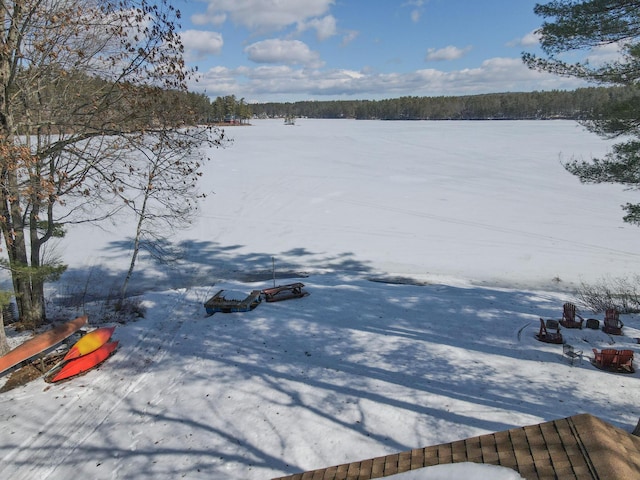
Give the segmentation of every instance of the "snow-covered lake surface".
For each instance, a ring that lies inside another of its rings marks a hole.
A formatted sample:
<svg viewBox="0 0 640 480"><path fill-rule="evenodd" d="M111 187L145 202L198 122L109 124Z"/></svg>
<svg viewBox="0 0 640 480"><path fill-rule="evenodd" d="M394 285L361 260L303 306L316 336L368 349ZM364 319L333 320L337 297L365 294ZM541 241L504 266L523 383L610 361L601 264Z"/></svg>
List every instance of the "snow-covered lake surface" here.
<svg viewBox="0 0 640 480"><path fill-rule="evenodd" d="M285 126L281 120L254 121L254 126L226 129L236 142L228 149L214 151L202 181L202 191L209 193L194 227L169 238L176 257L170 266L159 267L173 286L184 286L184 282L223 278L231 274L271 271L273 256L281 269L311 272L340 271L433 278L460 278L488 284L570 288L606 275L623 276L636 272L640 259L639 228L623 223L621 205L638 198L618 185L583 185L560 164L574 157L587 159L605 154L609 144L571 121L473 122L400 122L300 119L295 126ZM122 220L104 232L89 226L72 229L58 249L71 266L70 275L84 275L97 269L122 270L127 266L129 244L122 241L133 236L134 226Z"/></svg>
<svg viewBox="0 0 640 480"><path fill-rule="evenodd" d="M278 121L255 121L253 126L227 129L236 142L230 148L213 152L202 185L210 192L194 228L177 233L166 242L172 254L167 263L143 262L132 283L146 309L145 318L115 328L121 348L101 368L63 384L49 385L39 380L0 395L0 479L63 479L73 477L104 479L264 479L403 451L588 412L630 432L638 421L639 374L611 374L594 368L588 360L592 348L627 348L638 351L639 317L624 315L624 336L612 337L598 330L563 330L566 340L584 353L584 359L572 366L562 357L562 348L535 340L540 318L560 318L564 301L576 301L571 290L582 282L637 273L640 229L623 224L620 205L636 199L616 185L584 186L562 169L561 159L605 154L608 144L570 122L372 122L300 119L294 127ZM118 285L127 266L132 225L123 221L104 229L86 226L71 230L57 251L71 266L58 284L51 286L52 310L58 296L87 292L104 297ZM205 316L203 302L220 289L249 292L271 286L274 263L280 284L303 281L310 296L273 304L264 302L251 312ZM93 327L112 321L107 309L86 303Z"/></svg>

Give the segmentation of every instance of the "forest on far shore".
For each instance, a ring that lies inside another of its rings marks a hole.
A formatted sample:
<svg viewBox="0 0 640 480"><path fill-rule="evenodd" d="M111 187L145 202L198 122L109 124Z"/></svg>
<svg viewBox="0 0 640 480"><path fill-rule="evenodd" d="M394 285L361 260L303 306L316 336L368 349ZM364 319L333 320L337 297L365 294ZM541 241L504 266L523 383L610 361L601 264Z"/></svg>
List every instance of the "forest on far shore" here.
<svg viewBox="0 0 640 480"><path fill-rule="evenodd" d="M566 119L581 120L597 118L598 112L611 108L611 103L626 102L631 98L640 95L640 91L635 87L591 87L568 91L560 90L456 96L423 97L411 96L381 100L347 100L307 101L276 103L253 103L248 105L252 116L260 118L298 118L302 117L334 119L339 118L397 120L518 120L541 119Z"/></svg>

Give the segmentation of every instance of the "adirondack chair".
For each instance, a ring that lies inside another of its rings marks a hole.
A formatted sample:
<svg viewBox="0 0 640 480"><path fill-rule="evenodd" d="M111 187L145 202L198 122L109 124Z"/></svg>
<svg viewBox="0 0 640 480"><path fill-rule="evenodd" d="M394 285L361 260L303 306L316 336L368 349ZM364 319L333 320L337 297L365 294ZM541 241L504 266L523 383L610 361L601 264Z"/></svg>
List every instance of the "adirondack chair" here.
<svg viewBox="0 0 640 480"><path fill-rule="evenodd" d="M563 343L563 356L567 358L572 366L576 360L582 361L583 350L578 350L573 346L567 343Z"/></svg>
<svg viewBox="0 0 640 480"><path fill-rule="evenodd" d="M539 332L536 336L537 339L543 342L547 343L562 344L563 340L562 334L560 332L560 327L557 321L553 320L547 320L547 324L541 317L540 320L540 328ZM557 332L549 332L548 329L553 329L555 328Z"/></svg>
<svg viewBox="0 0 640 480"><path fill-rule="evenodd" d="M606 369L611 369L615 366L615 362L619 352L615 349L604 349L599 352L594 348L593 350L594 356L593 364L599 368Z"/></svg>
<svg viewBox="0 0 640 480"><path fill-rule="evenodd" d="M571 303L565 303L563 307L563 313L562 320L559 321L561 325L566 328L582 328L584 320L576 311L576 306ZM577 317L580 320L576 320Z"/></svg>
<svg viewBox="0 0 640 480"><path fill-rule="evenodd" d="M615 308L605 310L605 316L603 328L603 332L613 335L622 335L622 328L624 325L619 318L619 314Z"/></svg>
<svg viewBox="0 0 640 480"><path fill-rule="evenodd" d="M616 359L617 369L620 370L632 373L634 371L633 366L633 362L634 352L631 350L620 350Z"/></svg>

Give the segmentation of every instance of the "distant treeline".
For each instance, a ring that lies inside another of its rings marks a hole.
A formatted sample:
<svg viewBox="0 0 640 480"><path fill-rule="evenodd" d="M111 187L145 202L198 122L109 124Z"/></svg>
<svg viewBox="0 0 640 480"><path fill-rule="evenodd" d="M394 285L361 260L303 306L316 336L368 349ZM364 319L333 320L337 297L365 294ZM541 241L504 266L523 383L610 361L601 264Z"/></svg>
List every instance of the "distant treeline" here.
<svg viewBox="0 0 640 480"><path fill-rule="evenodd" d="M608 104L640 95L640 91L634 87L596 87L579 89L572 91L555 91L472 95L468 96L404 97L382 100L305 101L290 103L267 103L249 104L253 116L273 118L302 117L335 119L342 118L395 120L489 120L562 119L573 119L578 120L590 118Z"/></svg>

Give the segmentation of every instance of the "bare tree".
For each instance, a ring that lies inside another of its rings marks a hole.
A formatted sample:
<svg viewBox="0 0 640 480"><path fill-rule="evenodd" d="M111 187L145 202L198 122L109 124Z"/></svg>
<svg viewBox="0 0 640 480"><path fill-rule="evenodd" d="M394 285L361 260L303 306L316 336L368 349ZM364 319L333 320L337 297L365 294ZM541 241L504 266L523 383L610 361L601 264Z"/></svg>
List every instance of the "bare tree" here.
<svg viewBox="0 0 640 480"><path fill-rule="evenodd" d="M120 306L125 298L141 247L158 252L157 243L169 234L190 224L197 213L197 200L205 194L199 194L196 187L203 164L201 149L223 146L227 141L223 131L215 129L191 127L175 131L166 129L155 131L140 138L135 136L131 158L123 159L130 174L126 177L121 177L115 186L125 205L136 216L136 228L129 267L121 289Z"/></svg>
<svg viewBox="0 0 640 480"><path fill-rule="evenodd" d="M154 122L156 93L168 90L184 90L189 71L185 68L176 23L179 13L165 0L150 2L145 0L0 0L0 11L3 17L0 27L0 228L4 239L20 317L25 324L35 326L45 319L44 282L64 272L64 265L43 263L42 247L48 241L63 234L64 226L76 222L101 220L122 206L114 203L119 180L129 172L121 170L123 153L130 149L130 136L135 132L141 134ZM162 127L176 131L181 125L172 124Z"/></svg>

